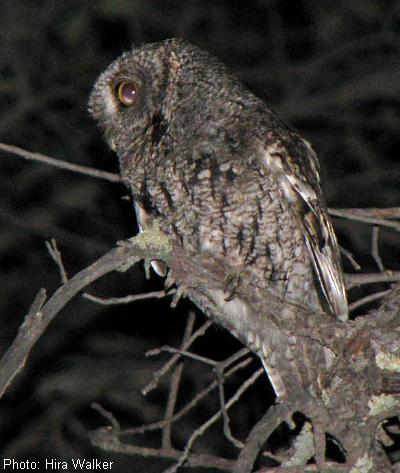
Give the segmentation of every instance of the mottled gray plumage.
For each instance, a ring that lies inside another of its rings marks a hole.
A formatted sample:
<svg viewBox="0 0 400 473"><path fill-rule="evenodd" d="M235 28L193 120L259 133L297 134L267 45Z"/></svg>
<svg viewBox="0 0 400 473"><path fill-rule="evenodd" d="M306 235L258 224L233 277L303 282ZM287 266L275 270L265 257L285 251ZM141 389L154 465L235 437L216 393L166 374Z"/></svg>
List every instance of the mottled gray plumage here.
<svg viewBox="0 0 400 473"><path fill-rule="evenodd" d="M336 240L320 189L317 158L310 145L275 116L262 101L253 95L226 71L225 67L212 56L185 42L173 39L135 49L122 55L100 76L92 91L89 107L91 113L105 131L109 143L119 156L121 172L129 183L134 199L140 227L146 228L155 216L158 220L162 230L181 244L188 256L206 252L229 263L233 271L249 271L260 288L272 288L284 298L315 309L321 308L343 319L347 317L347 304ZM226 295L216 293L215 299L233 319L246 318L246 306L239 300L226 301ZM253 335L241 335L242 340L252 339ZM157 272L164 270L160 264Z"/></svg>

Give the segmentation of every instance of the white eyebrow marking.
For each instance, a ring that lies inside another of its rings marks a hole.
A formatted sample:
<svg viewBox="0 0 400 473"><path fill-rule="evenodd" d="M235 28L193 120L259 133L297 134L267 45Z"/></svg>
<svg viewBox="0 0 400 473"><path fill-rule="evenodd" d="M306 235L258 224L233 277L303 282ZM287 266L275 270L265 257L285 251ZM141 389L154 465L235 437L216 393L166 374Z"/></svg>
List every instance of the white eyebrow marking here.
<svg viewBox="0 0 400 473"><path fill-rule="evenodd" d="M110 87L104 95L105 113L109 118L113 117L116 112L116 106L115 99L112 92L111 88Z"/></svg>

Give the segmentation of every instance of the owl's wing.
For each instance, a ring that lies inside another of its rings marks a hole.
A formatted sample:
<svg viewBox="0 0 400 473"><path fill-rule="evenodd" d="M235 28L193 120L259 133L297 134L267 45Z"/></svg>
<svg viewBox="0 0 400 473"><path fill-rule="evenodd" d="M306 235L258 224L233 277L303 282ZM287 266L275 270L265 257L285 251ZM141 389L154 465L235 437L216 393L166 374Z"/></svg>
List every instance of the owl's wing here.
<svg viewBox="0 0 400 473"><path fill-rule="evenodd" d="M318 164L316 156L309 143L296 136L296 145L285 146L280 142L271 143L265 150L265 158L269 171L276 174L284 195L289 200L303 227L305 244L308 251L315 275L320 299L324 308L337 317L343 320L348 318L348 306L344 282L342 274L339 249L333 227L325 205L319 181Z"/></svg>

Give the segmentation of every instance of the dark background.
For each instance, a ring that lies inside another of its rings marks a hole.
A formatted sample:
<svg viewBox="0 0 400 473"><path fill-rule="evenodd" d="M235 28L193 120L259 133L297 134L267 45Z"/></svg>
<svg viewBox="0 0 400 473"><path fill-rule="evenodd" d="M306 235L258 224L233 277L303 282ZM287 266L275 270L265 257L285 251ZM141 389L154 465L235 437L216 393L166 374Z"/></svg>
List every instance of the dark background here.
<svg viewBox="0 0 400 473"><path fill-rule="evenodd" d="M237 1L195 0L173 1L140 0L108 1L0 0L0 140L71 162L117 172L117 162L86 112L87 97L97 76L118 54L134 45L179 36L219 56L249 88L264 99L283 118L312 142L318 153L326 198L330 207L386 207L399 205L400 189L399 141L400 55L400 2L385 0L303 0ZM0 458L28 459L94 457L115 460L112 472L134 471L142 467L142 459L104 453L90 446L87 431L107 423L90 405L95 401L114 412L125 428L162 418L165 385L144 399L139 392L166 357L145 359L144 351L165 344L179 345L189 306L182 302L177 311L169 311L168 300L143 302L106 309L78 297L58 316L35 347L24 370L0 403ZM55 237L70 275L83 268L119 241L136 233L136 222L124 187L68 172L0 153L0 351L6 351L38 289L43 286L51 293L59 283L58 270L47 253L44 242ZM233 430L243 440L250 427L273 400L264 378L233 411ZM334 219L341 244L352 252L365 271L378 271L370 255L371 227ZM90 292L104 296L115 296L161 288L161 282L153 275L151 281L144 281L142 268L135 268L126 274L112 275L95 284ZM240 345L222 330L215 328L192 348L203 355L222 359ZM380 235L381 256L387 269L400 269L400 239L397 232L383 230ZM189 399L213 374L198 363L188 363L184 373L184 390L178 402ZM192 429L219 407L215 393L173 434L179 448ZM234 456L235 450L223 441L219 424L211 431L212 441L198 441L198 450ZM161 462L145 460L146 471L162 472ZM147 436L141 443L157 446L157 437ZM352 301L365 293L359 288L349 294ZM353 271L345 260L346 271ZM196 324L203 321L200 313Z"/></svg>

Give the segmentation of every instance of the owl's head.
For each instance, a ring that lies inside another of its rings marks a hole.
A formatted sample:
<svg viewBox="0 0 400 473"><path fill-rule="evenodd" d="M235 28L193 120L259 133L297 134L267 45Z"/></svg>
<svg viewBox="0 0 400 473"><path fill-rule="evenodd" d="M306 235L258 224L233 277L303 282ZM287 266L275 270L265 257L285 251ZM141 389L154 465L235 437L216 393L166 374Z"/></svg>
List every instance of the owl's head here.
<svg viewBox="0 0 400 473"><path fill-rule="evenodd" d="M160 111L166 82L168 74L166 58L166 51L154 44L135 49L124 53L113 62L98 78L92 90L89 100L88 109L90 113L104 131L111 147L116 150L119 140L124 134L139 135L147 128L152 117Z"/></svg>
<svg viewBox="0 0 400 473"><path fill-rule="evenodd" d="M129 152L138 153L140 149L148 148L149 141L159 141L166 130L180 136L192 136L205 126L211 127L221 121L221 115L225 119L230 115L226 111L230 103L238 105L237 97L241 87L226 71L225 67L216 59L207 53L184 41L177 39L172 39L161 42L147 45L132 50L123 54L112 63L98 79L93 88L89 102L89 111L104 130L110 146L121 156Z"/></svg>

